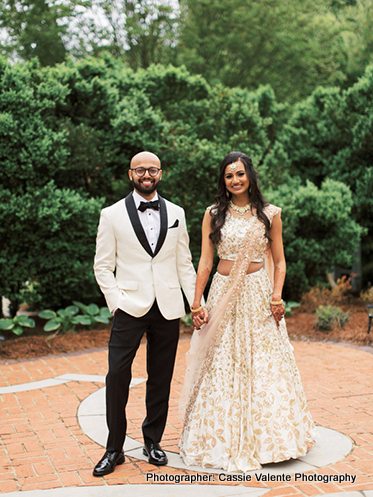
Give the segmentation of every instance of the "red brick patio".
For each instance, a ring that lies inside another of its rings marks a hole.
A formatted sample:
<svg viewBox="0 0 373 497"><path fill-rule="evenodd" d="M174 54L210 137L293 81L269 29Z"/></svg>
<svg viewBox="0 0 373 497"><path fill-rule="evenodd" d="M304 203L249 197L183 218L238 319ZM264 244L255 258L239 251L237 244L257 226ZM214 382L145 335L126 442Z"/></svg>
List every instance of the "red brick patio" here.
<svg viewBox="0 0 373 497"><path fill-rule="evenodd" d="M103 386L102 382L71 381L57 385L33 390L0 395L1 442L0 449L0 493L77 486L146 483L146 472L184 474L189 471L167 467L158 468L133 458L126 458L125 464L116 468L115 473L99 479L92 476L92 468L103 453L103 448L88 438L80 427L77 417L77 410L82 400ZM317 424L336 430L350 437L353 441L353 451L342 460L318 470L316 474L349 474L358 476L354 484L288 482L237 483L243 485L267 488L266 497L302 495L308 496L338 492L373 490L373 354L361 349L326 343L293 342L297 363L300 370L310 409ZM0 387L10 386L52 378L69 373L95 375L105 375L107 366L107 350L94 350L79 354L47 357L30 361L0 363ZM182 336L180 343L172 388L169 419L162 443L164 449L176 452L181 426L177 413L177 400L180 392L185 364L184 357L189 345L189 336ZM133 438L141 440L140 426L144 416L144 401L145 383L131 389L127 414L129 419L128 434ZM145 361L145 344L142 344L134 364L133 377L146 378Z"/></svg>

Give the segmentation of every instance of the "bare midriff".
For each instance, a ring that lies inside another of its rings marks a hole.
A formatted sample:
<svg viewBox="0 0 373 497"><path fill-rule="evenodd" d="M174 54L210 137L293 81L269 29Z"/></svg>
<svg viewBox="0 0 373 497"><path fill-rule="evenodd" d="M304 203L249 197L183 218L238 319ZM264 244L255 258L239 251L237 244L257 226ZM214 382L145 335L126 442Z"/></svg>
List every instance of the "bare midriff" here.
<svg viewBox="0 0 373 497"><path fill-rule="evenodd" d="M229 275L235 261L220 259L217 269L218 273L225 276ZM250 274L255 272L259 270L263 267L263 262L251 262L247 270L246 274Z"/></svg>

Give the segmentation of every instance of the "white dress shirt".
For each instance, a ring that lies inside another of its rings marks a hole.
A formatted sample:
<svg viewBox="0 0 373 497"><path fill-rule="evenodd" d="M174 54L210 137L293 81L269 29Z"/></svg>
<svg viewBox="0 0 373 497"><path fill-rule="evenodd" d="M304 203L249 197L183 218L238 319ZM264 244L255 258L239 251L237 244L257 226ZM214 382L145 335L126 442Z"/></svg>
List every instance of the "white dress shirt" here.
<svg viewBox="0 0 373 497"><path fill-rule="evenodd" d="M139 211L138 208L141 202L146 202L148 201L134 190L133 193L133 197L135 204L139 217L141 223L150 246L154 253L158 240L160 231L160 212L153 209L147 209L143 212ZM157 191L154 196L151 200L152 201L158 200L158 196ZM118 307L113 310L113 315L117 311Z"/></svg>
<svg viewBox="0 0 373 497"><path fill-rule="evenodd" d="M144 212L138 211L139 218L152 251L154 252L156 248L159 236L160 230L160 211L152 209L146 209ZM134 190L133 193L133 197L137 210L141 202L149 202ZM157 191L151 201L154 201L158 200L158 196Z"/></svg>

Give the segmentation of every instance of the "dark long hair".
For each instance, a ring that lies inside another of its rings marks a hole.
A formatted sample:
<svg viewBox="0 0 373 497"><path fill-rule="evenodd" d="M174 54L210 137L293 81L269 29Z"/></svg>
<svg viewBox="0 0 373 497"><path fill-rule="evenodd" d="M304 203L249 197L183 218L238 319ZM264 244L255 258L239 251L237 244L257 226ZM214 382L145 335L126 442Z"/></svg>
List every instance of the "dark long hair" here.
<svg viewBox="0 0 373 497"><path fill-rule="evenodd" d="M225 221L226 215L232 195L226 188L225 183L225 171L227 166L239 160L244 166L249 182L249 201L256 210L258 219L265 225L265 235L268 240L271 240L269 235L270 223L264 212L264 207L268 205L262 194L258 185L258 175L253 166L251 158L241 152L235 151L228 154L223 160L220 166L220 171L218 181L218 189L215 198L215 203L210 212L211 218L211 224L212 230L209 236L213 243L217 244L221 238L221 229Z"/></svg>

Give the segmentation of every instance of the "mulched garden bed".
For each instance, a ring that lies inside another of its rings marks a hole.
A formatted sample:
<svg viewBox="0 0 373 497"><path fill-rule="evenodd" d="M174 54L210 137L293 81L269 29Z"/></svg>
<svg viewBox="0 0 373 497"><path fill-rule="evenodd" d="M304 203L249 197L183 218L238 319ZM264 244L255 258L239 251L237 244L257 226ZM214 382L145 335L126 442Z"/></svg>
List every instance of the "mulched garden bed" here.
<svg viewBox="0 0 373 497"><path fill-rule="evenodd" d="M0 343L0 361L16 360L37 358L49 355L76 352L89 349L107 347L111 329L103 325L92 330L79 330L72 333L60 334L49 340L50 335L44 332L41 327L26 331L23 336L17 337L9 332L3 333L6 337L6 341ZM328 332L320 331L315 329L316 313L308 312L303 312L301 308L296 309L286 318L289 336L292 340L345 342L361 346L371 346L373 352L373 326L371 333L367 335L368 318L365 306L352 304L353 305L341 305L342 310L349 311L350 318L343 328L338 328ZM192 328L181 323L181 334L191 334Z"/></svg>

